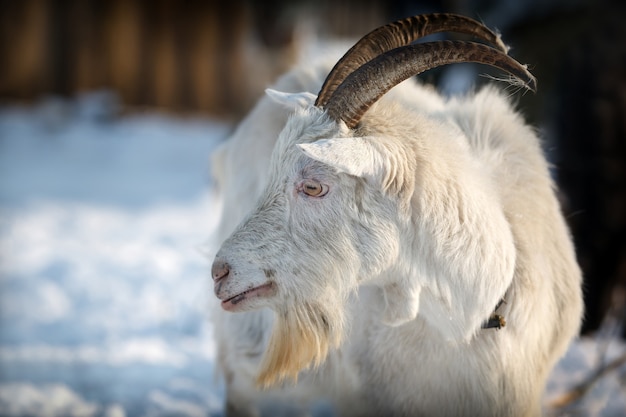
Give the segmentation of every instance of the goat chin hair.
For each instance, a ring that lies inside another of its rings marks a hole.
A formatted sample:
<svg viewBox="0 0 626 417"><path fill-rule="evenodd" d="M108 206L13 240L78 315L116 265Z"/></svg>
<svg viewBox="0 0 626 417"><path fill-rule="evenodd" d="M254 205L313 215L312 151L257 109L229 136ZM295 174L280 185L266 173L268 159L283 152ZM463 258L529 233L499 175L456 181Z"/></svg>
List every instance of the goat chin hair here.
<svg viewBox="0 0 626 417"><path fill-rule="evenodd" d="M324 361L330 349L336 348L340 345L343 325L343 313L341 308L334 308L330 311L328 306L308 303L300 303L288 307L284 307L275 313L275 320L272 333L263 359L260 368L256 383L259 388L269 388L286 380L296 382L299 372L310 367L316 368Z"/></svg>

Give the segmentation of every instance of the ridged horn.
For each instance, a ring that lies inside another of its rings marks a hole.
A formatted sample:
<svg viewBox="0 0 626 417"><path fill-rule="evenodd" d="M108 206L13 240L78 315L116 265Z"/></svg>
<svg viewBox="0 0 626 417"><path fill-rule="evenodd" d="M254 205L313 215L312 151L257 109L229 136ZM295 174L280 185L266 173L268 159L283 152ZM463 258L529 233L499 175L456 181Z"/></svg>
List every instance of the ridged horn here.
<svg viewBox="0 0 626 417"><path fill-rule="evenodd" d="M497 34L476 20L456 14L437 13L414 16L384 25L372 31L359 40L336 64L327 77L318 95L315 106L324 107L334 91L349 74L375 57L395 48L407 45L425 36L441 32L454 32L467 34L491 44L496 48L506 53L508 49Z"/></svg>
<svg viewBox="0 0 626 417"><path fill-rule="evenodd" d="M349 128L355 128L363 115L376 101L392 88L408 78L433 68L448 64L466 62L472 62L484 64L501 69L519 80L524 86L532 91L536 91L536 81L534 77L523 65L504 53L494 48L474 42L456 41L437 41L405 46L391 50L373 59L350 74L336 89L326 104L325 109L331 118L337 121L343 120Z"/></svg>

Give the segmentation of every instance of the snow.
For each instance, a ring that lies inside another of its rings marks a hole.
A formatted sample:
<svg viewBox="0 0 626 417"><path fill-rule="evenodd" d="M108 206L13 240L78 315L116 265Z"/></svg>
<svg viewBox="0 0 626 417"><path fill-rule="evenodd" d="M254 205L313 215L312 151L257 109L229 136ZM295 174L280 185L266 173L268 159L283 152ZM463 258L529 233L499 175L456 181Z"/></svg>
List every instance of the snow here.
<svg viewBox="0 0 626 417"><path fill-rule="evenodd" d="M215 348L207 307L212 293L207 273L211 261L204 255L215 249L209 238L219 219L217 198L209 180L209 153L227 135L232 126L217 120L175 117L156 113L118 117L116 97L103 91L68 100L49 98L32 107L0 107L0 416L74 416L97 417L156 416L221 416L225 389L215 373ZM600 358L607 361L626 352L624 344L615 339L583 339L574 344L552 375L546 395L546 404L588 377L598 367ZM551 411L549 415L618 416L625 415L624 366L603 376L573 408Z"/></svg>
<svg viewBox="0 0 626 417"><path fill-rule="evenodd" d="M206 311L210 292L205 253L218 218L209 177L208 154L228 133L231 127L218 121L149 114L117 118L109 93L97 93L72 101L49 99L32 108L11 107L0 110L0 416L61 416L220 415L224 390L214 371L215 348Z"/></svg>

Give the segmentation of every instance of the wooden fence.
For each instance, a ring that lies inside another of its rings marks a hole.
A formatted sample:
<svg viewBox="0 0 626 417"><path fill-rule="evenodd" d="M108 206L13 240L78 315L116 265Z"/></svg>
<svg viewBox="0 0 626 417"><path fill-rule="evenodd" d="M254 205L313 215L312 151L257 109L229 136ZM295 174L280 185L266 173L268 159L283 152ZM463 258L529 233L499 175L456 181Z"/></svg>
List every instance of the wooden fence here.
<svg viewBox="0 0 626 417"><path fill-rule="evenodd" d="M294 54L294 30L299 18L313 10L327 22L327 28L339 35L359 33L381 22L384 18L375 1L363 2L346 16L346 3L327 0L312 2L267 1L261 2L237 0L220 1L128 0L0 0L0 100L31 100L45 94L72 95L79 92L97 89L109 89L117 91L125 105L131 107L156 107L169 110L199 112L222 116L240 115L247 110L264 87L290 64Z"/></svg>

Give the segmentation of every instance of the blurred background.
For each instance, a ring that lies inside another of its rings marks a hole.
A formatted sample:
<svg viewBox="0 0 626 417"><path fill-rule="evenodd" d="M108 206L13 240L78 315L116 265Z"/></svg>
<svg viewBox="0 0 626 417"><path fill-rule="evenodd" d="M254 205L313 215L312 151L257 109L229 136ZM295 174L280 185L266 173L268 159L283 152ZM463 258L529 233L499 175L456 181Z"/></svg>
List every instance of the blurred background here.
<svg viewBox="0 0 626 417"><path fill-rule="evenodd" d="M221 385L213 376L214 347L205 321L207 262L199 254L218 218L209 176L208 154L249 110L267 86L299 59L302 50L316 42L353 41L383 23L424 12L457 12L473 17L500 31L514 58L527 64L538 80L538 93L513 96L523 113L544 138L585 278L586 315L581 335L624 338L626 310L626 4L619 0L459 0L439 1L375 0L351 1L313 0L220 1L128 0L0 0L0 313L0 415L221 415ZM449 93L460 93L487 81L479 68L438 68L419 77ZM626 372L623 365L614 372L616 395L624 395ZM606 407L589 415L613 415L610 407ZM587 359L589 367L599 365L598 359Z"/></svg>

